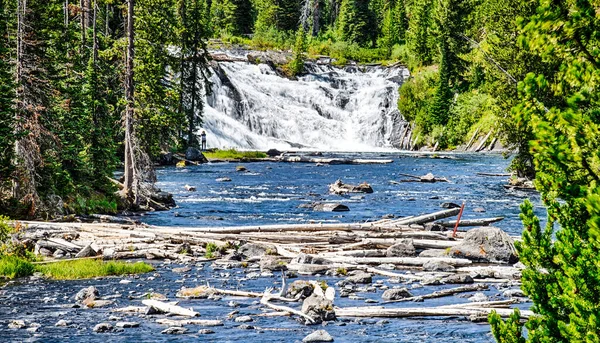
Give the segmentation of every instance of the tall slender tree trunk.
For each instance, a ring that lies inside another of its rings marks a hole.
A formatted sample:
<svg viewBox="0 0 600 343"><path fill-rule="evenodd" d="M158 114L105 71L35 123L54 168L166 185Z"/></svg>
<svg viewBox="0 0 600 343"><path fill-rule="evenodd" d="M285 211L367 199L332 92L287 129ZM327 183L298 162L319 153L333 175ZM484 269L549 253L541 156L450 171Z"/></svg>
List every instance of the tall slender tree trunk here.
<svg viewBox="0 0 600 343"><path fill-rule="evenodd" d="M127 29L128 44L127 49L126 75L125 79L126 97L127 102L125 114L125 154L124 158L125 162L124 171L124 195L129 201L133 200L133 204L137 206L137 196L135 195L134 184L136 183L135 176L135 161L133 147L133 137L134 101L134 16L134 0L128 0Z"/></svg>
<svg viewBox="0 0 600 343"><path fill-rule="evenodd" d="M21 130L20 124L23 105L23 87L22 83L23 73L23 63L24 59L23 54L23 44L24 18L26 7L26 0L18 0L17 17L17 35L16 70L15 74L16 86L16 97L17 101L16 103L15 120L16 126L15 130L18 135ZM18 199L20 191L19 182L13 179L12 186L13 184L13 198ZM19 154L19 139L16 139L14 143L14 156L18 158ZM15 159L15 165L19 162Z"/></svg>
<svg viewBox="0 0 600 343"><path fill-rule="evenodd" d="M86 42L85 33L87 29L86 25L87 23L86 16L85 12L86 13L87 9L85 4L86 0L79 0L79 9L81 12L79 15L79 24L81 27L81 51L82 55L85 50L85 44Z"/></svg>
<svg viewBox="0 0 600 343"><path fill-rule="evenodd" d="M320 0L312 0L314 1L313 14L313 25L312 36L316 37L319 33L320 29L320 15L321 17L320 8Z"/></svg>

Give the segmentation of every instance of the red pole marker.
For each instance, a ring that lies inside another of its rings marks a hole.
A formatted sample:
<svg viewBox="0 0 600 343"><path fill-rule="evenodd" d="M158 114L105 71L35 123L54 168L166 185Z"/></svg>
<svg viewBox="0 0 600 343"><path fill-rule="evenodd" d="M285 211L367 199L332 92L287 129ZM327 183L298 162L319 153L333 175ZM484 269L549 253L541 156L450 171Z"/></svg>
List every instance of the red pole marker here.
<svg viewBox="0 0 600 343"><path fill-rule="evenodd" d="M459 212L458 216L453 232L452 237L455 238L456 236L457 231L461 218L462 215L465 207L465 202L463 201L461 208Z"/></svg>

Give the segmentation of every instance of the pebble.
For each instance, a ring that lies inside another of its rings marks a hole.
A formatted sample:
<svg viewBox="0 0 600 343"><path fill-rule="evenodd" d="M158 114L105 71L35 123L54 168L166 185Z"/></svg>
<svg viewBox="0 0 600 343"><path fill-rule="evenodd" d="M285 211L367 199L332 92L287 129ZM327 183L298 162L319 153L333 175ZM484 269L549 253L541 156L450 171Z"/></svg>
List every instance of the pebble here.
<svg viewBox="0 0 600 343"><path fill-rule="evenodd" d="M122 284L128 284L132 282L131 280L123 279L122 281L121 279L119 283Z"/></svg>
<svg viewBox="0 0 600 343"><path fill-rule="evenodd" d="M24 321L22 320L12 320L8 325L9 328L14 329L20 329L25 327L26 325Z"/></svg>
<svg viewBox="0 0 600 343"><path fill-rule="evenodd" d="M207 329L202 329L198 331L198 334L214 334L215 332L213 330Z"/></svg>
<svg viewBox="0 0 600 343"><path fill-rule="evenodd" d="M318 330L306 336L306 337L301 341L305 343L322 342L333 342L334 340L333 338L327 331L323 330Z"/></svg>
<svg viewBox="0 0 600 343"><path fill-rule="evenodd" d="M243 325L239 325L238 328L244 330L251 330L255 329L255 327L247 324L241 324Z"/></svg>

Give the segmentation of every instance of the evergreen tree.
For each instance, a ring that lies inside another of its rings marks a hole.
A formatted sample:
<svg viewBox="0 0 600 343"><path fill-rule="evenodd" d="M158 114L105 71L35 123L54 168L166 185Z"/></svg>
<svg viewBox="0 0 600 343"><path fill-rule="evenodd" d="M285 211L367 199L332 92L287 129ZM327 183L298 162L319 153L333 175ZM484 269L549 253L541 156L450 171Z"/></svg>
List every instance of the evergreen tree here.
<svg viewBox="0 0 600 343"><path fill-rule="evenodd" d="M419 64L426 65L430 64L434 58L432 49L433 43L431 29L433 23L432 18L433 0L420 0L414 2L411 8L412 15L410 16L407 42L411 52Z"/></svg>
<svg viewBox="0 0 600 343"><path fill-rule="evenodd" d="M337 24L338 36L343 40L349 42L355 42L364 46L371 44L375 38L376 31L373 28L375 24L373 14L369 8L369 0L342 0Z"/></svg>
<svg viewBox="0 0 600 343"><path fill-rule="evenodd" d="M257 9L256 31L266 31L272 28L282 31L291 31L297 29L301 15L301 7L304 2L296 0L258 0L254 2Z"/></svg>
<svg viewBox="0 0 600 343"><path fill-rule="evenodd" d="M536 170L536 185L547 208L548 218L546 226L542 228L529 201L522 206L522 216L524 227L522 243L517 244L520 260L526 267L522 274L522 289L533 301L532 309L536 314L527 321L527 338L521 340L523 327L514 316L504 324L496 314L490 317L495 338L500 342L507 342L512 337L517 337L522 342L600 342L599 324L600 302L600 200L600 137L599 116L600 92L600 64L596 55L589 50L599 44L600 20L591 1L540 1L536 13L523 23L523 44L546 61L560 60L558 71L547 75L529 73L520 84L521 103L514 108L520 119L530 122L535 140L530 142Z"/></svg>
<svg viewBox="0 0 600 343"><path fill-rule="evenodd" d="M305 59L306 45L306 33L303 25L299 25L299 27L296 33L296 39L293 51L293 58L289 65L290 74L293 76L297 75L303 72Z"/></svg>
<svg viewBox="0 0 600 343"><path fill-rule="evenodd" d="M211 11L212 29L216 32L224 31L230 34L239 35L252 33L253 25L253 8L250 0L213 0L211 6Z"/></svg>
<svg viewBox="0 0 600 343"><path fill-rule="evenodd" d="M8 28L10 27L10 16L8 0L0 0L0 204L2 204L3 200L10 196L10 183L13 170L13 166L15 134L15 114L14 107L15 91L13 79L14 72L12 67L9 62L11 53Z"/></svg>

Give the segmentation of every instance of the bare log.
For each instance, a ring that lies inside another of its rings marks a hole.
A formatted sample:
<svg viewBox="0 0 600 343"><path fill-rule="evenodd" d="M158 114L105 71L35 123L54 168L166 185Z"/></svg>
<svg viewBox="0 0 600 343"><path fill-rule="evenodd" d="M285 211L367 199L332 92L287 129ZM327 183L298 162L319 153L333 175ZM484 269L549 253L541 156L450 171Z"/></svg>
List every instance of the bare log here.
<svg viewBox="0 0 600 343"><path fill-rule="evenodd" d="M181 327L187 325L212 326L224 326L223 322L220 320L208 320L194 319L178 320L174 320L166 318L156 319L157 324L166 325L170 327Z"/></svg>
<svg viewBox="0 0 600 343"><path fill-rule="evenodd" d="M422 224L445 218L454 216L458 214L460 210L459 208L452 208L454 209L449 209L436 212L429 214L422 215L407 219L403 219L392 222L396 225Z"/></svg>
<svg viewBox="0 0 600 343"><path fill-rule="evenodd" d="M492 218L470 219L460 221L458 227L478 226L487 226L493 223L500 221L504 219L504 217L494 217ZM445 227L454 227L456 224L456 219L451 221L439 221L434 223L441 225Z"/></svg>
<svg viewBox="0 0 600 343"><path fill-rule="evenodd" d="M443 297L466 292L478 291L488 289L488 286L484 284L472 284L474 285L469 285L453 288L445 289L431 293L419 296L410 297L396 300L392 300L384 302L385 303L405 302L425 299L429 299Z"/></svg>
<svg viewBox="0 0 600 343"><path fill-rule="evenodd" d="M375 317L398 318L416 317L439 316L468 316L489 315L492 311L496 311L499 315L505 318L515 313L512 309L494 308L461 308L457 307L447 308L434 307L408 308L394 308L372 307L361 307L359 308L335 308L336 317ZM521 317L526 319L534 315L533 311L525 310L521 310Z"/></svg>
<svg viewBox="0 0 600 343"><path fill-rule="evenodd" d="M143 300L142 303L148 307L152 307L156 309L161 312L170 313L183 316L195 317L200 315L198 312L175 305L160 301L156 300Z"/></svg>
<svg viewBox="0 0 600 343"><path fill-rule="evenodd" d="M349 257L345 256L343 257L328 257L328 259L334 262L356 264L392 264L414 266L421 266L426 263L431 261L436 262L443 262L455 266L467 266L473 263L469 260L456 258L434 258L412 257L366 257L362 258L358 257Z"/></svg>

